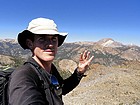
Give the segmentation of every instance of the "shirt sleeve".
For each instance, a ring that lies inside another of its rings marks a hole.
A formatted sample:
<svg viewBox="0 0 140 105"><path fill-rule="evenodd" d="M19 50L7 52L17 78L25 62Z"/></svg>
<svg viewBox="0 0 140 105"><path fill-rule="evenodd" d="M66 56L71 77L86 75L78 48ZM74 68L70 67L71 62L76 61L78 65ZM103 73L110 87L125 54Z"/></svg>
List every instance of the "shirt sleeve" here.
<svg viewBox="0 0 140 105"><path fill-rule="evenodd" d="M9 104L12 105L48 105L48 101L47 103L46 98L44 94L43 89L41 91L41 86L37 86L40 84L38 84L40 80L35 72L32 71L34 70L30 70L26 68L22 68L19 70L15 70L11 76L11 79L9 85Z"/></svg>
<svg viewBox="0 0 140 105"><path fill-rule="evenodd" d="M63 96L64 95L68 93L74 89L80 82L80 80L83 79L81 78L85 76L85 75L78 73L77 68L72 75L68 78L63 81L62 92Z"/></svg>

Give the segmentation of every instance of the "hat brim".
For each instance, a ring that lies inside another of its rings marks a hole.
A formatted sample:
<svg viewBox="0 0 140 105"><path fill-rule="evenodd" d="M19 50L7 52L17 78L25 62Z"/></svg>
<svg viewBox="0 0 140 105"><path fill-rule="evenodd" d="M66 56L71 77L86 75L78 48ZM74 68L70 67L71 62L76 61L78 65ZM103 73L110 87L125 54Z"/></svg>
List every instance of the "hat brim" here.
<svg viewBox="0 0 140 105"><path fill-rule="evenodd" d="M61 33L55 30L51 30L41 29L42 30L37 30L31 31L29 32L36 34L48 34L57 35L55 34L65 36L69 33ZM28 29L27 31L29 31Z"/></svg>
<svg viewBox="0 0 140 105"><path fill-rule="evenodd" d="M18 34L18 42L23 49L29 49L29 48L26 44L26 39L27 39L33 35L35 34L27 30L24 30L24 31ZM58 37L58 47L60 47L63 43L65 39L66 38L68 33L57 33ZM52 35L53 35L53 34L52 33ZM55 35L55 34L54 33L54 35Z"/></svg>

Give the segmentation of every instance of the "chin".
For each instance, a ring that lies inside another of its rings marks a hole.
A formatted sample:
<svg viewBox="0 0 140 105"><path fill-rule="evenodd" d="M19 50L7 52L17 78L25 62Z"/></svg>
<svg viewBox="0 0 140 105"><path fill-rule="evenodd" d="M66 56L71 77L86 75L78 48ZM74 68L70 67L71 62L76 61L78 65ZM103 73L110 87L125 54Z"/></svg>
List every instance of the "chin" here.
<svg viewBox="0 0 140 105"><path fill-rule="evenodd" d="M52 57L47 57L43 59L46 61L53 61L55 57L53 55Z"/></svg>

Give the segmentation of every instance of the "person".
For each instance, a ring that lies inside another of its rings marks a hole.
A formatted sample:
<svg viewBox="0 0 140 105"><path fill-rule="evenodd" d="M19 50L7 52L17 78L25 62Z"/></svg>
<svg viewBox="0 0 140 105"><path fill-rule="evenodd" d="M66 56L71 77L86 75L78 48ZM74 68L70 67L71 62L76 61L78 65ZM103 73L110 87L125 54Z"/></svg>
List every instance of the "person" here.
<svg viewBox="0 0 140 105"><path fill-rule="evenodd" d="M79 83L91 62L94 57L90 55L90 52L86 51L83 52L80 56L80 58L79 63L73 74L68 78L64 80L60 75L55 66L53 62L57 53L57 51L58 47L62 45L68 33L62 33L58 32L57 27L57 26L54 21L46 18L37 18L32 20L29 24L27 29L18 34L18 42L23 49L28 49L32 52L32 56L20 67L13 72L11 76L8 88L8 101L9 105L63 105L62 95L64 95L68 93L74 89Z"/></svg>

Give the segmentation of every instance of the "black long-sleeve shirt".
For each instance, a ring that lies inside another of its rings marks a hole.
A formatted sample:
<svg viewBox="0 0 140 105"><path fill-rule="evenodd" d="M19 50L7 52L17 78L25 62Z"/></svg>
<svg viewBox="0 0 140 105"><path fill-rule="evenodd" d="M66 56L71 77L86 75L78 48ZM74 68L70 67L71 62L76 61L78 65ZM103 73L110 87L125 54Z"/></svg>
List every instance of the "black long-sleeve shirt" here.
<svg viewBox="0 0 140 105"><path fill-rule="evenodd" d="M45 70L40 67L33 58L30 58L25 64L16 70L12 73L8 89L9 101L9 105L54 105L58 104L53 101L55 101L57 102L54 97L55 97L55 94L52 94L52 90L49 88L50 84L47 79L50 78L51 75L53 75L57 78L59 83L62 87L62 95L64 95L73 90L79 83L82 77L77 71L77 70L68 78L64 80L63 79L58 72L54 65L52 63L52 68L51 73L53 74L50 74ZM40 79L35 69L38 69L43 77L45 77L46 81L40 81ZM44 82L46 87L48 89L45 93L44 86L42 86L42 82ZM61 98L63 96L58 96L60 97L59 101L61 101L58 105L63 105ZM34 66L34 67L31 65L32 63Z"/></svg>

